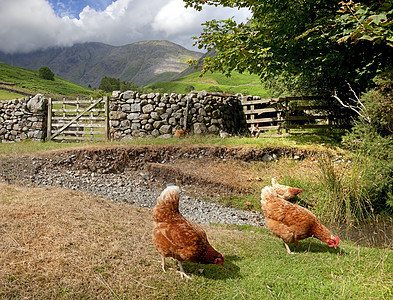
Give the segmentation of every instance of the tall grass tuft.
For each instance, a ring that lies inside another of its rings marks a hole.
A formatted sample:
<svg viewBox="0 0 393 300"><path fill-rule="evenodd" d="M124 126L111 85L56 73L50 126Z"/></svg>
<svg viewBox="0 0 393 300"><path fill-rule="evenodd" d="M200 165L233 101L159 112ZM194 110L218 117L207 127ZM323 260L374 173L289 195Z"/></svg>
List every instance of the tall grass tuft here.
<svg viewBox="0 0 393 300"><path fill-rule="evenodd" d="M320 187L320 198L316 205L316 208L319 214L326 222L333 223L344 223L348 225L356 224L366 220L372 217L373 209L371 201L368 193L366 176L365 175L368 165L367 160L358 155L351 161L345 162L341 160L334 161L328 155L324 154L318 158L319 172L318 179Z"/></svg>

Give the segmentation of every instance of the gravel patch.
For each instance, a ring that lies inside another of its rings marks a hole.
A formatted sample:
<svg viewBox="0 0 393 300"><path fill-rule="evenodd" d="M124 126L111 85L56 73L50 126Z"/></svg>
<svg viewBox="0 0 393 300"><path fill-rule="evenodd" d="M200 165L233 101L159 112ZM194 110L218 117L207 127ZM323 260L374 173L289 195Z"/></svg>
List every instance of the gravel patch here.
<svg viewBox="0 0 393 300"><path fill-rule="evenodd" d="M50 187L59 187L67 189L83 191L92 195L99 196L106 198L113 202L128 203L136 207L153 208L156 203L157 198L165 187L173 183L150 177L150 175L142 173L138 170L125 170L120 173L111 173L103 174L99 172L92 172L88 170L78 170L68 169L56 164L45 158L31 158L19 163L19 167L13 167L9 164L0 166L0 180L3 182L17 182L27 186ZM264 218L262 214L258 212L240 210L222 206L216 203L204 201L205 197L195 192L194 186L186 185L181 185L182 192L180 198L180 212L187 218L197 223L204 224L216 223L221 224L249 225L256 226L264 226Z"/></svg>

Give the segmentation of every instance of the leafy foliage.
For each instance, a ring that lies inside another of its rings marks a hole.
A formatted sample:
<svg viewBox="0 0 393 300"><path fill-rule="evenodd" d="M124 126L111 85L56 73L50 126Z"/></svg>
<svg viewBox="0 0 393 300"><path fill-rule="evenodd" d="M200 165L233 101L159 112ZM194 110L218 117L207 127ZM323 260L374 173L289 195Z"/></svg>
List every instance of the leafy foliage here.
<svg viewBox="0 0 393 300"><path fill-rule="evenodd" d="M336 19L339 29L336 38L338 38L338 42L345 42L349 39L355 43L361 40L370 41L377 44L385 44L393 48L393 3L390 1L384 0L386 1L371 1L369 5L362 3L356 3L352 1L345 2L345 1L340 2L341 6L340 13Z"/></svg>
<svg viewBox="0 0 393 300"><path fill-rule="evenodd" d="M383 43L371 43L366 40L366 35L359 36L356 43L351 43L341 39L343 35L351 34L344 25L337 20L341 17L343 21L347 12L342 9L342 4L335 1L314 0L310 1L297 1L209 0L205 1L193 0L184 0L186 5L201 9L202 3L213 5L220 5L241 8L248 8L252 13L252 17L246 24L242 23L238 24L233 19L206 22L202 34L196 38L196 44L201 49L217 49L218 55L214 57L205 59L202 71L204 73L210 70L222 71L229 76L234 70L241 73L246 71L260 76L264 81L273 85L285 83L286 88L292 93L313 94L331 94L335 90L344 95L348 94L347 82L356 90L364 91L370 86L372 78L387 67L392 64L393 48ZM383 27L384 19L376 17L373 24L377 23ZM391 27L384 25L387 30ZM371 1L372 5L378 1Z"/></svg>
<svg viewBox="0 0 393 300"><path fill-rule="evenodd" d="M366 187L375 207L376 211L393 210L393 126L393 119L392 115L393 109L393 79L392 72L388 72L375 79L376 87L361 96L361 100L367 113L370 117L370 123L361 118L353 128L351 132L346 135L343 141L348 148L366 157L370 160L370 164L366 170L364 176L367 182Z"/></svg>
<svg viewBox="0 0 393 300"><path fill-rule="evenodd" d="M40 68L38 72L40 78L47 80L51 80L54 81L54 74L50 69L49 67L44 66Z"/></svg>
<svg viewBox="0 0 393 300"><path fill-rule="evenodd" d="M111 92L115 90L125 91L126 90L135 90L139 87L138 86L132 82L120 81L122 80L114 78L108 77L103 77L99 86L99 89L107 92Z"/></svg>

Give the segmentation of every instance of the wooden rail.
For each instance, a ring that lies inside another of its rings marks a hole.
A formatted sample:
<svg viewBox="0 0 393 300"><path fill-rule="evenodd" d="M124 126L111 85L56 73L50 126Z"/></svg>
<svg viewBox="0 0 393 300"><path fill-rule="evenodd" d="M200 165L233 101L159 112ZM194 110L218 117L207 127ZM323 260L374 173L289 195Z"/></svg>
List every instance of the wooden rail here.
<svg viewBox="0 0 393 300"><path fill-rule="evenodd" d="M108 97L104 97L97 100L81 100L77 98L76 100L56 100L49 99L48 103L47 140L52 140L57 139L71 141L102 140L109 140L109 102Z"/></svg>
<svg viewBox="0 0 393 300"><path fill-rule="evenodd" d="M284 128L288 132L292 129L323 128L347 128L349 124L350 111L329 100L328 98L309 96L301 97L285 97L265 99L257 99L255 100L243 99L242 104L247 123L250 127L258 125L258 131L277 130L280 134Z"/></svg>

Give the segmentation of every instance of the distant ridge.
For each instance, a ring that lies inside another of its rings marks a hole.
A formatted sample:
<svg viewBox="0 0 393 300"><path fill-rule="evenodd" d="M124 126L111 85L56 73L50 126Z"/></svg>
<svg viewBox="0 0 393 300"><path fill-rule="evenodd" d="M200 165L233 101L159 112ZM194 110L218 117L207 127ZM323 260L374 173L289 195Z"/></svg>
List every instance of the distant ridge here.
<svg viewBox="0 0 393 300"><path fill-rule="evenodd" d="M213 49L204 54L197 60L198 62L199 63L195 66L190 66L186 69L180 73L175 76L175 79L183 77L193 73L201 70L201 66L203 65L204 59L204 58L209 57L213 57L217 55L217 53L215 49Z"/></svg>
<svg viewBox="0 0 393 300"><path fill-rule="evenodd" d="M87 43L79 44L69 47L62 47L36 51L28 53L12 54L8 54L0 52L0 61L7 64L30 69L37 70L43 66L48 66L57 76L84 86L90 86L97 89L102 79L105 76L133 82L139 86L143 86L158 81L168 81L174 78L183 71L188 68L188 59L198 60L203 54L199 52L188 50L181 46L171 42L163 40L149 40L122 46L112 46L101 43Z"/></svg>

